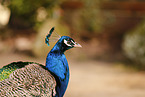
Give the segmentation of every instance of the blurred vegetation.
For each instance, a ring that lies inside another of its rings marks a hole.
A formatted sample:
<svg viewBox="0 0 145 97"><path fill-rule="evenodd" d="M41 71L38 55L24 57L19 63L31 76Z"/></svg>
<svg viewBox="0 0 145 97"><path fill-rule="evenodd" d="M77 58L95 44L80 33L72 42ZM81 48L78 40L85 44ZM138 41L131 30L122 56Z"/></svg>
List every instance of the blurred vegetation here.
<svg viewBox="0 0 145 97"><path fill-rule="evenodd" d="M13 29L15 28L20 29L27 28L31 28L35 26L39 23L43 21L48 17L51 17L52 16L53 8L59 4L61 2L58 0L42 0L44 1L36 0L3 0L1 1L3 5L8 6L9 10L10 8L11 14L11 15L9 23L9 27L13 28Z"/></svg>
<svg viewBox="0 0 145 97"><path fill-rule="evenodd" d="M73 26L75 30L80 32L84 31L84 33L86 32L90 32L90 34L94 32L100 32L101 28L102 30L102 25L104 22L104 20L102 16L100 15L102 15L99 8L99 0L92 0L91 2L88 0L78 0L82 2L83 2L83 7L74 12L74 14L72 18L72 26Z"/></svg>
<svg viewBox="0 0 145 97"><path fill-rule="evenodd" d="M123 44L123 48L125 52L125 53L127 56L129 58L138 65L137 67L142 69L144 68L145 70L145 21L144 19L143 23L140 24L135 28L131 31L125 35L124 43Z"/></svg>
<svg viewBox="0 0 145 97"><path fill-rule="evenodd" d="M111 0L68 0L42 0L44 1L36 0L0 0L0 3L5 6L8 7L11 13L9 22L5 29L0 29L0 38L4 36L7 37L0 40L4 40L8 41L4 43L1 42L0 46L0 50L5 47L14 46L11 48L19 49L19 47L23 48L25 47L21 47L21 43L17 41L22 40L27 40L23 44L30 44L29 50L39 56L45 55L47 53L48 49L44 43L44 39L48 31L51 27L55 26L56 32L62 35L69 35L74 38L82 41L82 45L86 45L83 50L88 58L100 58L115 60L119 58L123 59L124 57L122 50L122 42L124 41L123 49L128 57L133 60L139 63L144 65L145 59L145 55L144 57L145 51L144 44L145 44L143 36L144 36L144 26L143 28L144 23L137 28L133 29L136 25L140 23L144 17L145 9L143 4L145 4L144 2L137 2L142 0ZM132 29L131 34L127 32ZM7 46L5 45L7 42ZM23 46L27 46L29 45L25 45Z"/></svg>
<svg viewBox="0 0 145 97"><path fill-rule="evenodd" d="M88 0L75 0L76 5L73 6L77 8L77 9L69 7L70 6L66 6L64 9L65 13L64 14L63 19L69 26L72 32L79 32L77 33L70 33L76 37L79 36L79 37L84 36L88 36L86 37L85 38L96 35L100 34L106 26L112 24L114 21L115 23L114 15L106 12L107 13L103 13L101 9L100 8L100 4L104 1L98 0L91 0L91 2ZM75 1L71 0L69 1L73 1L69 3L73 3Z"/></svg>
<svg viewBox="0 0 145 97"><path fill-rule="evenodd" d="M0 40L3 40L5 44L1 46L0 45L0 50L3 51L8 51L10 50L16 52L23 52L30 55L34 55L30 53L34 53L35 56L36 55L41 56L41 55L46 56L48 49L44 42L45 37L48 32L49 28L53 27L54 26L61 31L62 31L63 27L60 28L57 24L59 23L59 14L60 16L59 10L59 6L63 0L42 0L44 1L36 0L1 0L0 3L4 6L8 7L11 13L9 22L6 26L1 28L0 31ZM4 48L5 46L6 48L6 49ZM42 51L43 48L43 53ZM47 20L47 24L46 22ZM21 39L21 43L20 41Z"/></svg>

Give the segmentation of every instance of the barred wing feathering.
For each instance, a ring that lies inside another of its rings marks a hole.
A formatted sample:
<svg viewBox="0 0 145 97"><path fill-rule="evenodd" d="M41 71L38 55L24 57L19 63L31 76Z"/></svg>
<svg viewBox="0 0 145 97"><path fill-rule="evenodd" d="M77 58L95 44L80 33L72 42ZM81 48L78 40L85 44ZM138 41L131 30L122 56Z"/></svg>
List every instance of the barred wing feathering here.
<svg viewBox="0 0 145 97"><path fill-rule="evenodd" d="M0 89L1 97L15 97L13 96L20 97L35 97L33 96L42 97L50 97L55 96L56 92L55 90L56 84L55 78L51 75L49 71L43 68L39 65L34 63L27 65L19 69L17 69L10 74L9 78L6 79L0 82Z"/></svg>
<svg viewBox="0 0 145 97"><path fill-rule="evenodd" d="M66 58L64 53L65 51L75 47L82 47L81 45L74 41L71 37L67 36L59 36L59 38L57 42L47 55L46 62L45 66L42 65L38 63L30 62L14 62L5 66L4 67L0 69L0 96L7 97L53 97L63 97L67 88L69 80L69 66ZM54 28L52 28L49 32L45 39L46 44L49 45L50 37L52 33L54 30Z"/></svg>

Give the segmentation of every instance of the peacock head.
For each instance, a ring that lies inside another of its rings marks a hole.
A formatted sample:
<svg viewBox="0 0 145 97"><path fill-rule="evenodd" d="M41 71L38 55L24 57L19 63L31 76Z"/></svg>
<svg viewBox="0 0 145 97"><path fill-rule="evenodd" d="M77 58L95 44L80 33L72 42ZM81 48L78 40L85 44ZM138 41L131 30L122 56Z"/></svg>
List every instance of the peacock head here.
<svg viewBox="0 0 145 97"><path fill-rule="evenodd" d="M61 45L65 50L67 50L74 47L83 47L81 45L76 42L71 38L68 36L62 36L58 41L57 43Z"/></svg>
<svg viewBox="0 0 145 97"><path fill-rule="evenodd" d="M81 45L74 41L71 37L67 36L61 36L61 37L57 34L59 38L58 41L54 47L57 49L58 48L62 48L60 49L64 51L74 47L83 47ZM54 30L54 26L50 31L48 35L47 35L45 39L45 43L49 46L49 42L50 40L49 39L51 35Z"/></svg>

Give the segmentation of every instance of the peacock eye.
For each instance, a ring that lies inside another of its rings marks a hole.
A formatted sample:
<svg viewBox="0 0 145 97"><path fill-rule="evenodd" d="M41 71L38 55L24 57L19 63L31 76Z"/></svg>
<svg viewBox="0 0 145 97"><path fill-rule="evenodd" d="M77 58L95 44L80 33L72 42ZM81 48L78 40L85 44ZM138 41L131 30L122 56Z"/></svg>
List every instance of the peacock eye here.
<svg viewBox="0 0 145 97"><path fill-rule="evenodd" d="M71 43L70 39L68 42L67 40L67 44L71 44Z"/></svg>
<svg viewBox="0 0 145 97"><path fill-rule="evenodd" d="M68 46L72 47L72 46L76 44L73 42L74 41L69 39L65 40L64 38L64 43Z"/></svg>

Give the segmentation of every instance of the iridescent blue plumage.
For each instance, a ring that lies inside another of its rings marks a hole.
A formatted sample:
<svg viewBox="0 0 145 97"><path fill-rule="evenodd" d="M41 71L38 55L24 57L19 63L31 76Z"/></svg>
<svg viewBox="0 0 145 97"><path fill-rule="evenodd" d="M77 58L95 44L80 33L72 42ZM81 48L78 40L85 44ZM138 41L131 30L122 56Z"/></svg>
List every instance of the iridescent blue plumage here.
<svg viewBox="0 0 145 97"><path fill-rule="evenodd" d="M46 60L46 66L44 66L38 63L32 62L17 62L11 63L7 65L0 69L0 92L2 96L3 97L7 96L12 97L42 97L40 96L47 97L63 97L64 94L66 90L69 80L69 68L67 60L64 54L65 51L74 47L82 47L71 38L67 36L62 36L48 54ZM54 26L50 31L45 40L46 44L49 45L49 39L51 35L54 30Z"/></svg>
<svg viewBox="0 0 145 97"><path fill-rule="evenodd" d="M51 71L55 78L57 83L56 90L56 96L54 97L63 97L64 94L66 90L69 80L69 68L67 60L64 54L65 51L71 48L76 47L82 47L71 38L67 36L62 36L51 50L48 54L46 60L46 69L47 67L49 71Z"/></svg>
<svg viewBox="0 0 145 97"><path fill-rule="evenodd" d="M64 94L68 84L69 80L69 68L67 60L64 54L65 51L71 47L67 47L64 43L63 40L66 39L71 39L70 37L66 36L62 36L58 41L56 44L48 54L46 61L46 66L51 72L55 74L54 76L55 76L57 82L56 91L57 92L56 97L62 97Z"/></svg>

